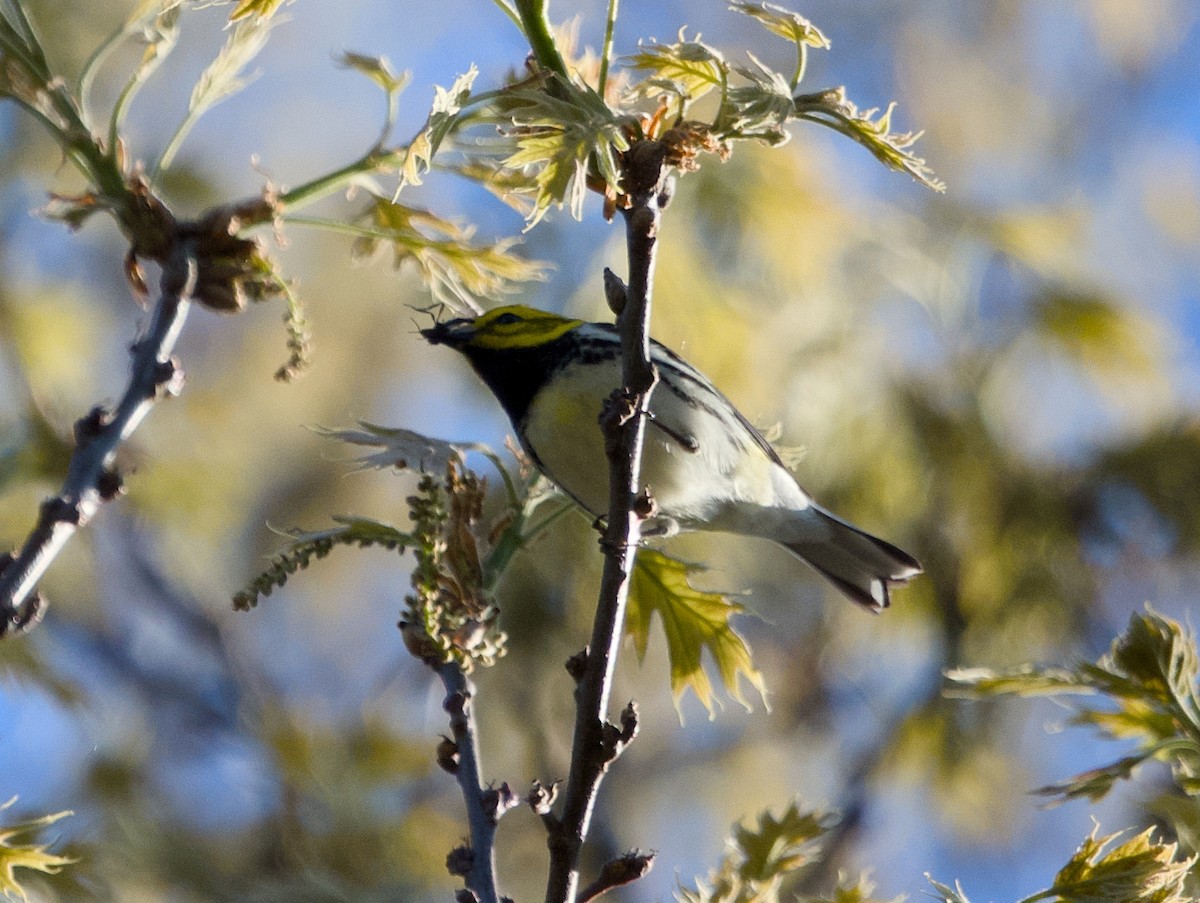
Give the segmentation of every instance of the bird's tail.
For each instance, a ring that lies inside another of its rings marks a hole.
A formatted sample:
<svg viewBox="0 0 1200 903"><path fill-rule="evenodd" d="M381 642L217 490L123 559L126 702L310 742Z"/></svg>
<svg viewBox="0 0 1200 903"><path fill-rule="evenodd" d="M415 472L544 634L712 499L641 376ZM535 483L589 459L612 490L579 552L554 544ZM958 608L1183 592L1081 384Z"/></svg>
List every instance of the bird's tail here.
<svg viewBox="0 0 1200 903"><path fill-rule="evenodd" d="M904 583L923 572L922 566L915 558L897 547L849 524L814 505L810 510L818 514L823 529L813 532L817 535L799 541L782 544L819 572L850 599L876 613L889 605L889 586Z"/></svg>

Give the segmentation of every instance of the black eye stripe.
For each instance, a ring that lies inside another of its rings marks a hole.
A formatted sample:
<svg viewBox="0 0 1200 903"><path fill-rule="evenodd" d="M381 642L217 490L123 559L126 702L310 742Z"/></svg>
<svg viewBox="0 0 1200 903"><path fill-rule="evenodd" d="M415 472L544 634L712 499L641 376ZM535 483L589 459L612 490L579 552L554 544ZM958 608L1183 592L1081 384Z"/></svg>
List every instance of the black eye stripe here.
<svg viewBox="0 0 1200 903"><path fill-rule="evenodd" d="M511 312L507 312L497 317L493 322L496 325L510 325L521 321L521 317L515 313Z"/></svg>

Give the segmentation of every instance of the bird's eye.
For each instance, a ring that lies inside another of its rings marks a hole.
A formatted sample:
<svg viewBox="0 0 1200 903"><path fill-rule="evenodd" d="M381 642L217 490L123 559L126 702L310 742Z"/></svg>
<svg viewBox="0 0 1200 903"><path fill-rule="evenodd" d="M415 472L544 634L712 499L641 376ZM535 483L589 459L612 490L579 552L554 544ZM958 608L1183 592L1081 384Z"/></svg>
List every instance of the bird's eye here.
<svg viewBox="0 0 1200 903"><path fill-rule="evenodd" d="M508 325L517 323L522 320L518 314L511 312L507 312L497 316L493 322L496 325Z"/></svg>

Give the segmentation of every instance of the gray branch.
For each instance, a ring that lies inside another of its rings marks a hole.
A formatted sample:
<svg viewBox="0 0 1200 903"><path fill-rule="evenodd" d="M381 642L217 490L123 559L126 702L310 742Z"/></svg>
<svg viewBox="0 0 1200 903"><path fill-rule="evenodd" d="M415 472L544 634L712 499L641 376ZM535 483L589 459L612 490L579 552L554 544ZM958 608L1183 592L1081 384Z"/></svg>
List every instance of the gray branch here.
<svg viewBox="0 0 1200 903"><path fill-rule="evenodd" d="M629 586L646 500L641 498L641 457L649 399L658 378L650 358L649 326L656 243L666 192L665 148L656 141L635 143L626 156L624 175L631 202L625 213L629 282L617 321L622 351L622 385L613 394L601 415L610 470L609 519L601 542L605 559L592 637L576 693L576 717L570 770L565 787L563 810L557 826L549 835L550 866L546 903L574 903L579 882L579 856L588 831L603 775L637 731L636 707L627 705L619 726L608 721L607 712L624 622Z"/></svg>
<svg viewBox="0 0 1200 903"><path fill-rule="evenodd" d="M76 447L61 492L43 502L35 526L19 552L0 558L0 635L25 630L40 618L44 605L34 589L54 559L76 531L92 518L102 503L121 493L120 476L111 468L118 448L132 433L162 394L177 392L183 375L170 358L190 306L198 269L195 249L190 239L182 239L162 266L161 295L148 330L131 348L132 362L130 382L114 412L98 406L75 424Z"/></svg>
<svg viewBox="0 0 1200 903"><path fill-rule="evenodd" d="M466 806L470 835L470 848L453 851L448 861L452 872L462 875L467 888L480 903L502 903L498 893L495 871L495 836L499 818L518 802L517 795L505 784L495 787L483 787L474 710L474 685L456 662L446 662L436 668L447 693L443 706L449 715L454 747L451 770L459 783ZM446 757L439 756L444 768Z"/></svg>

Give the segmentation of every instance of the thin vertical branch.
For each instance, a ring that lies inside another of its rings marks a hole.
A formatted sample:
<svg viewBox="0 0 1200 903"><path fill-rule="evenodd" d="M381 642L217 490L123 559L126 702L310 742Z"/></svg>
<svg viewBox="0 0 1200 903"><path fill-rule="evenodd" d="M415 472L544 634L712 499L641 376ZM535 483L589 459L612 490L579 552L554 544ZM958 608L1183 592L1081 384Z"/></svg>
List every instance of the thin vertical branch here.
<svg viewBox="0 0 1200 903"><path fill-rule="evenodd" d="M609 0L605 32L601 56L597 92L603 98L605 94L612 53L614 32L619 0Z"/></svg>
<svg viewBox="0 0 1200 903"><path fill-rule="evenodd" d="M524 31L538 65L543 69L556 73L565 79L569 77L566 65L559 51L552 33L548 17L548 0L515 0L515 5Z"/></svg>
<svg viewBox="0 0 1200 903"><path fill-rule="evenodd" d="M576 693L576 715L571 764L566 786L562 813L550 835L550 869L546 903L573 903L579 883L579 855L586 838L603 774L637 732L637 711L631 702L623 712L620 726L608 722L607 711L623 628L630 579L646 506L641 495L640 473L646 414L657 376L650 358L649 327L653 275L665 182L664 147L657 142L645 141L634 145L626 155L624 178L631 202L625 213L629 282L618 321L622 354L622 382L601 415L610 467L610 500L608 521L602 541L605 561L592 637Z"/></svg>
<svg viewBox="0 0 1200 903"><path fill-rule="evenodd" d="M498 788L483 787L474 713L474 686L457 662L446 662L436 668L446 690L444 707L449 715L455 749L454 773L461 789L466 806L470 835L470 853L461 867L466 887L474 893L479 903L500 903L495 874L495 838L498 820L503 813L516 804L516 796L505 783Z"/></svg>
<svg viewBox="0 0 1200 903"><path fill-rule="evenodd" d="M162 267L161 295L147 333L132 346L131 380L115 410L111 413L98 406L75 424L76 446L61 492L42 503L38 520L20 551L0 561L0 634L25 629L39 618L41 603L33 593L37 583L71 536L95 514L101 504L120 492L120 478L111 468L119 445L129 437L164 391L171 392L178 387L181 373L170 357L187 315L198 269L193 241L182 238Z"/></svg>

